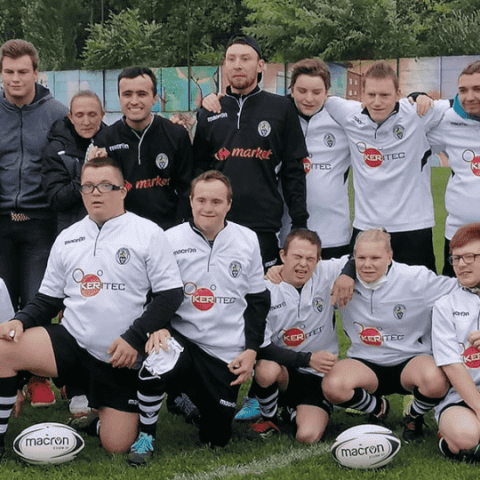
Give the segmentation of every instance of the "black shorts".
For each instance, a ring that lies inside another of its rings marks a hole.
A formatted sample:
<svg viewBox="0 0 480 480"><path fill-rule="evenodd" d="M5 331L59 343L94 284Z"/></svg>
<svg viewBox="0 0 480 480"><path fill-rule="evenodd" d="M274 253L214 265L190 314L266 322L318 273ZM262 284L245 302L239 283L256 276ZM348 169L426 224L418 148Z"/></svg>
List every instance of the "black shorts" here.
<svg viewBox="0 0 480 480"><path fill-rule="evenodd" d="M300 405L309 405L318 407L326 411L329 416L332 411L332 406L324 397L322 387L322 383L323 377L313 374L302 372L294 368L288 368L288 373L289 377L288 386L286 392L282 395L283 399L283 403L293 408L297 408Z"/></svg>
<svg viewBox="0 0 480 480"><path fill-rule="evenodd" d="M440 412L436 416L438 417L438 421L440 421L441 415L448 409L452 407L463 407L472 410L464 401L459 401L461 402L455 402L444 405Z"/></svg>
<svg viewBox="0 0 480 480"><path fill-rule="evenodd" d="M360 361L372 370L375 374L377 376L379 385L376 391L374 392L375 396L383 396L390 395L395 393L404 395L407 394L411 394L411 392L405 389L400 382L402 372L413 357L397 365L391 366L383 366L358 358L351 358L354 360Z"/></svg>
<svg viewBox="0 0 480 480"><path fill-rule="evenodd" d="M50 336L56 361L58 376L61 381L70 385L77 386L84 392L89 401L89 406L96 408L107 407L126 412L138 413L137 391L138 387L138 371L126 368L114 368L109 364L95 358L86 350L80 346L72 335L60 324L49 324L44 327Z"/></svg>
<svg viewBox="0 0 480 480"><path fill-rule="evenodd" d="M167 392L186 392L200 411L200 438L202 442L216 446L225 446L232 434L232 423L235 415L237 399L240 387L239 385L231 386L231 382L238 378L229 371L227 363L207 353L198 346L183 336L172 328L170 333L184 348L174 369L166 374L162 375Z"/></svg>

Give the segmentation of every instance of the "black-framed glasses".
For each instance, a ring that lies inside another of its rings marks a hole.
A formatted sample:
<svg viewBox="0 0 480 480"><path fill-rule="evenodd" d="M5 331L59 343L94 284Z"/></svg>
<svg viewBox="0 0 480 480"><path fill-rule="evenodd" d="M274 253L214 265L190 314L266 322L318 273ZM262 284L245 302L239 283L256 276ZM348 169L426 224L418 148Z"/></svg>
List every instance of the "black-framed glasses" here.
<svg viewBox="0 0 480 480"><path fill-rule="evenodd" d="M95 189L95 188L101 193L108 193L112 191L117 191L121 189L121 186L114 185L109 183L101 183L96 185L91 183L86 183L88 184L81 185L80 188L80 192L84 194L92 194Z"/></svg>
<svg viewBox="0 0 480 480"><path fill-rule="evenodd" d="M476 258L480 256L480 254L467 253L469 254L459 255L452 255L448 257L449 263L454 266L459 264L461 258L465 263L466 264L472 264L475 260Z"/></svg>

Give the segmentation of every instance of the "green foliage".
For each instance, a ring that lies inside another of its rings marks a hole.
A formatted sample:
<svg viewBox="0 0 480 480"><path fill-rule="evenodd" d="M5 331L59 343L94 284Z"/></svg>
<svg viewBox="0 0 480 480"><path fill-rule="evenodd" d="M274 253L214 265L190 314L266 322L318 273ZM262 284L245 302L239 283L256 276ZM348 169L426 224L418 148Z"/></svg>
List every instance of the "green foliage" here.
<svg viewBox="0 0 480 480"><path fill-rule="evenodd" d="M127 9L117 14L112 13L105 24L96 24L88 28L90 33L84 53L84 66L88 69L94 70L117 69L134 65L152 65L158 62L161 66L168 58L164 51L158 46L162 36L162 26L154 23L141 22L138 9Z"/></svg>

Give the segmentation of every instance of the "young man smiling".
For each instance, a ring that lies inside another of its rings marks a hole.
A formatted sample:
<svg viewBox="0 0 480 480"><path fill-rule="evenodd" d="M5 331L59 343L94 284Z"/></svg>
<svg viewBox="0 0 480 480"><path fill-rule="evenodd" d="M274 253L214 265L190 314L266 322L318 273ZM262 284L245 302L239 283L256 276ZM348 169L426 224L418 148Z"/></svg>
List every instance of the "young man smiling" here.
<svg viewBox="0 0 480 480"><path fill-rule="evenodd" d="M437 125L448 106L448 102L437 103L424 117L419 117L414 106L406 99L401 99L398 77L392 68L384 62L376 62L365 73L362 99L364 107L358 102L331 97L325 103L326 110L344 129L349 141L354 183L355 213L353 239L358 232L382 225L391 235L393 251L397 261L413 265L424 265L436 272L432 233L434 222L433 200L431 195L429 158L431 151L426 136L427 131Z"/></svg>
<svg viewBox="0 0 480 480"><path fill-rule="evenodd" d="M191 398L200 411L199 430L201 442L214 446L226 446L232 434L232 424L240 385L250 379L258 349L263 340L265 320L270 304L270 296L265 287L259 245L256 235L251 230L224 219L232 206L232 192L228 179L219 171L209 171L202 174L192 182L190 198L193 220L166 231L178 263L184 285L184 300L168 328L154 333L147 342L146 352L170 349L167 338L172 337L184 348L171 371L154 372L145 362L140 374L139 399L141 413L139 437L132 447L128 458L131 464L140 465L151 459L155 447L156 423L166 389L184 392Z"/></svg>
<svg viewBox="0 0 480 480"><path fill-rule="evenodd" d="M126 209L151 220L164 229L168 229L186 219L189 215L188 194L192 173L192 150L191 143L187 130L181 126L173 124L168 120L151 112L158 98L156 76L149 68L133 67L122 70L118 77L118 95L124 117L100 133L95 140L95 144L107 150L100 155L108 155L118 162L124 174L129 192L126 202Z"/></svg>
<svg viewBox="0 0 480 480"><path fill-rule="evenodd" d="M480 437L480 370L478 362L480 350L480 301L479 297L480 275L480 223L470 223L459 228L453 236L450 242L451 255L450 260L459 283L458 288L435 303L433 311L433 352L436 363L444 371L452 386L443 401L436 407L435 412L441 438L439 444L440 451L447 457L467 462L480 461L479 449Z"/></svg>
<svg viewBox="0 0 480 480"><path fill-rule="evenodd" d="M480 216L477 206L480 201L480 139L479 135L480 119L480 61L476 61L464 68L458 77L458 93L455 98L452 107L446 113L439 125L428 133L428 140L436 149L444 152L448 158L448 164L452 171L445 192L445 207L448 213L445 224L444 269L443 273L454 277L454 270L448 260L450 253L449 243L456 230L467 223L480 221Z"/></svg>

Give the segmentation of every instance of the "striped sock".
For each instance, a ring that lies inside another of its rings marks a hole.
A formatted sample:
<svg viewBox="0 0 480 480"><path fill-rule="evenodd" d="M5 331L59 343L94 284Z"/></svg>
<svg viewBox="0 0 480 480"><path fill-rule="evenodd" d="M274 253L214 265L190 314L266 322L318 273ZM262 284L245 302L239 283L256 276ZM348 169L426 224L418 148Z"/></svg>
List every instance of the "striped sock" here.
<svg viewBox="0 0 480 480"><path fill-rule="evenodd" d="M139 427L140 432L143 432L156 438L156 427L163 400L165 396L165 382L158 377L152 375L144 368L142 368L139 374L140 384L137 396L139 403L140 416L139 418L140 422Z"/></svg>
<svg viewBox="0 0 480 480"><path fill-rule="evenodd" d="M8 427L8 422L17 398L17 378L15 375L14 377L0 378L0 445L4 445L4 440Z"/></svg>
<svg viewBox="0 0 480 480"><path fill-rule="evenodd" d="M406 413L414 417L424 415L437 405L438 405L443 398L433 398L427 397L420 393L417 386L415 387L413 393L414 398L407 408L407 412Z"/></svg>
<svg viewBox="0 0 480 480"><path fill-rule="evenodd" d="M256 397L259 403L260 409L261 414L264 419L270 419L274 418L277 412L278 408L278 399L279 391L276 383L268 387L264 388L257 386L256 389Z"/></svg>
<svg viewBox="0 0 480 480"><path fill-rule="evenodd" d="M344 408L352 408L360 411L366 413L377 413L376 410L379 405L381 409L381 403L377 397L369 393L365 390L361 388L354 389L354 393L353 397L349 400L338 405Z"/></svg>

